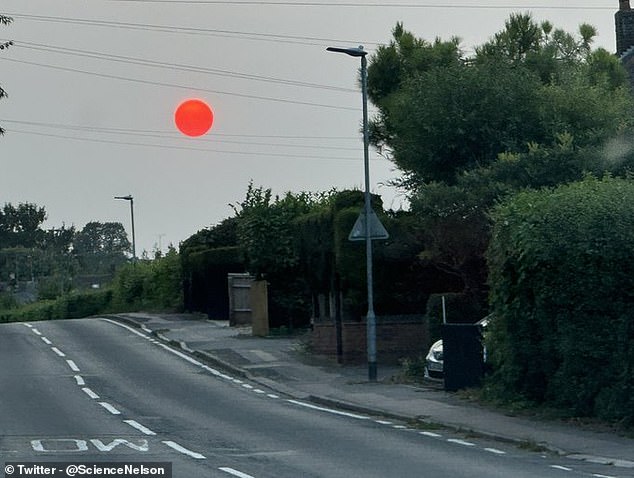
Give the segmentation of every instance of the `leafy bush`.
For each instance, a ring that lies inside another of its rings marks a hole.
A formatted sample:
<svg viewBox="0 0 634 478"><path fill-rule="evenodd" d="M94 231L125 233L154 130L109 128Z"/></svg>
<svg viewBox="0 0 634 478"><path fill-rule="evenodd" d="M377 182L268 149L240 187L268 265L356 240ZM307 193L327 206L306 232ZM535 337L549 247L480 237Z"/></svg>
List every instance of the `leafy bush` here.
<svg viewBox="0 0 634 478"><path fill-rule="evenodd" d="M123 266L117 273L113 282L113 309L120 311L127 311L143 309L152 310L181 310L183 306L182 291L182 270L180 258L175 250L170 250L166 256L152 261L141 261Z"/></svg>
<svg viewBox="0 0 634 478"><path fill-rule="evenodd" d="M110 309L112 298L112 292L109 290L80 293L72 293L61 297L56 300L50 300L40 301L10 310L0 311L0 322L32 321L69 319L86 317L106 312Z"/></svg>
<svg viewBox="0 0 634 478"><path fill-rule="evenodd" d="M0 310L12 309L18 306L18 304L15 298L13 293L9 292L2 292L0 295Z"/></svg>
<svg viewBox="0 0 634 478"><path fill-rule="evenodd" d="M496 368L496 379L503 388L537 402L567 408L579 415L592 415L634 423L634 319L631 314L634 303L634 181L608 178L601 180L591 178L552 190L520 193L493 211L494 229L488 255L490 269L491 309L495 317L490 326L488 350Z"/></svg>

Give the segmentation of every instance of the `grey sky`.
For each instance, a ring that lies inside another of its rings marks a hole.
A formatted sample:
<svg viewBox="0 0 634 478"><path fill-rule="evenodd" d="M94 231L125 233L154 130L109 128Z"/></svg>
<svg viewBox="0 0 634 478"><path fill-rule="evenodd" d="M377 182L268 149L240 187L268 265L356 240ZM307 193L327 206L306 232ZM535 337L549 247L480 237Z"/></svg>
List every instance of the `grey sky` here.
<svg viewBox="0 0 634 478"><path fill-rule="evenodd" d="M0 102L0 123L7 131L0 139L0 203L34 202L48 210L47 228L73 224L80 229L87 221L121 221L129 229L129 205L112 196L133 194L138 252L182 241L199 230L233 214L228 204L242 200L250 180L277 193L362 187L361 96L356 83L359 60L325 51L326 46L365 46L371 53L379 43L387 43L396 21L403 21L406 28L426 39L460 37L467 53L501 29L510 12L532 12L535 18L573 32L584 21L599 29L596 45L615 51L614 16L619 1L593 0L568 1L418 0L281 1L275 2L203 1L1 0L0 13L14 16L14 24L0 28L0 39L13 39L16 45L0 52L0 83L10 96ZM213 129L199 140L185 137L173 126L173 113L179 102L192 96L206 100L216 113ZM403 201L399 192L381 184L398 175L391 163L372 153L371 176L373 191L383 196L386 207L399 208Z"/></svg>

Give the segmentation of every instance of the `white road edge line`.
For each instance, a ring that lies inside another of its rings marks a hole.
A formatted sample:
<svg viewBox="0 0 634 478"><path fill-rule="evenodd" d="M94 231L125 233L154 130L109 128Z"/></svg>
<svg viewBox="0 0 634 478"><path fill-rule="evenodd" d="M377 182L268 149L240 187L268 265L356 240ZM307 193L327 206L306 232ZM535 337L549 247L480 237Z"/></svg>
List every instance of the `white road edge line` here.
<svg viewBox="0 0 634 478"><path fill-rule="evenodd" d="M39 336L43 335L41 333L38 329L34 328L31 328L32 332Z"/></svg>
<svg viewBox="0 0 634 478"><path fill-rule="evenodd" d="M75 379L78 386L82 386L85 385L85 382L83 378L79 375L75 375L74 378Z"/></svg>
<svg viewBox="0 0 634 478"><path fill-rule="evenodd" d="M56 347L52 347L51 350L56 354L61 357L65 357L66 355L61 350Z"/></svg>
<svg viewBox="0 0 634 478"><path fill-rule="evenodd" d="M448 442L465 446L470 446L468 447L475 446L475 444L470 442L458 439L447 439Z"/></svg>
<svg viewBox="0 0 634 478"><path fill-rule="evenodd" d="M33 328L33 325L29 323L23 323L23 325L29 328Z"/></svg>
<svg viewBox="0 0 634 478"><path fill-rule="evenodd" d="M151 341L169 352L181 358L194 365L210 372L215 376L228 380L235 382L233 383L241 384L244 388L252 390L255 388L252 385L244 384L244 381L222 373L187 355L160 342ZM148 337L129 326L110 319L102 318L101 320L106 321L118 326L126 329L135 334L147 339ZM276 395L268 394L268 398L280 398ZM144 326L143 330L151 331ZM256 393L266 393L262 391L256 391Z"/></svg>
<svg viewBox="0 0 634 478"><path fill-rule="evenodd" d="M163 443L169 447L181 453L189 456L196 459L207 459L204 455L191 451L172 441L165 441L161 442Z"/></svg>
<svg viewBox="0 0 634 478"><path fill-rule="evenodd" d="M112 414L114 415L118 415L122 413L114 407L110 404L106 402L98 402L100 405Z"/></svg>
<svg viewBox="0 0 634 478"><path fill-rule="evenodd" d="M503 455L507 453L503 451L498 449L492 448L484 448L485 451L495 454L499 455Z"/></svg>
<svg viewBox="0 0 634 478"><path fill-rule="evenodd" d="M573 471L572 469L564 466L556 465L550 465L551 468L560 470L565 471Z"/></svg>
<svg viewBox="0 0 634 478"><path fill-rule="evenodd" d="M422 435L433 438L442 438L442 435L436 433L425 431L420 431L422 432L418 432Z"/></svg>
<svg viewBox="0 0 634 478"><path fill-rule="evenodd" d="M187 361L192 364L202 368L210 372L216 376L234 381L233 377L228 376L223 374L216 370L193 358L170 347L160 342L152 342L163 348L167 351ZM137 335L144 338L148 338L147 336L139 332L133 328L124 324L119 323L110 319L104 319L103 320L111 323L120 327L124 328ZM148 328L147 330L151 332Z"/></svg>
<svg viewBox="0 0 634 478"><path fill-rule="evenodd" d="M78 372L80 371L79 367L77 366L73 360L66 360L66 361L68 365L73 371Z"/></svg>
<svg viewBox="0 0 634 478"><path fill-rule="evenodd" d="M318 406L295 400L287 400L287 402L300 406L311 409L325 412L337 415L344 416L351 418L363 420L369 420L370 418L366 416L356 414L323 407Z"/></svg>
<svg viewBox="0 0 634 478"><path fill-rule="evenodd" d="M240 478L254 478L254 477L245 473L239 471L232 468L226 467L220 467L219 470L237 477Z"/></svg>
<svg viewBox="0 0 634 478"><path fill-rule="evenodd" d="M138 430L147 435L156 435L156 433L143 425L134 420L124 420L124 424L125 423Z"/></svg>
<svg viewBox="0 0 634 478"><path fill-rule="evenodd" d="M81 389L92 399L99 399L100 397L93 391L90 388L86 387L85 387Z"/></svg>
<svg viewBox="0 0 634 478"><path fill-rule="evenodd" d="M114 320L105 318L100 319L102 320L111 323L122 328L124 328L133 333L143 338L148 338L148 336L140 332L139 332L133 328L124 324L122 324Z"/></svg>
<svg viewBox="0 0 634 478"><path fill-rule="evenodd" d="M203 368L206 366L201 362L194 359L187 355L177 351L162 343L156 343L166 350L176 355L193 364ZM120 327L124 328L137 335L144 338L147 338L147 336L139 332L133 328L128 326L124 324L119 323L110 319L104 319L103 320L111 323Z"/></svg>

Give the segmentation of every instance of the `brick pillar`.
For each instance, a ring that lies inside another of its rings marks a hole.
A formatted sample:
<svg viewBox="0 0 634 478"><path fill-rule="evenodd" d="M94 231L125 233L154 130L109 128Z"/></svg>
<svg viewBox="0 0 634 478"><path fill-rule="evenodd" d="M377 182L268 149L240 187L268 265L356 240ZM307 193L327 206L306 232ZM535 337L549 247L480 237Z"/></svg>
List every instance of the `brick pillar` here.
<svg viewBox="0 0 634 478"><path fill-rule="evenodd" d="M629 0L620 0L619 3L620 9L615 15L616 37L616 52L619 57L627 50L634 45L634 11L631 9Z"/></svg>

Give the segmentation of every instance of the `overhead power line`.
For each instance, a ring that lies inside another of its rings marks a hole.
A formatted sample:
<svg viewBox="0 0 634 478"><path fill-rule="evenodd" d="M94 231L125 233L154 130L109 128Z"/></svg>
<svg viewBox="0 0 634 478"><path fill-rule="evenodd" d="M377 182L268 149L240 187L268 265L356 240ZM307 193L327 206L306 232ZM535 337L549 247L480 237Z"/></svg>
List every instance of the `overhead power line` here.
<svg viewBox="0 0 634 478"><path fill-rule="evenodd" d="M45 122L25 121L0 118L0 122L14 123L17 124L35 126L46 126L71 129L85 129L92 130L115 133L119 133L123 132L143 134L159 134L166 135L173 134L162 130L152 130L124 128L102 127L73 125ZM214 132L214 136L237 138L251 138L303 140L309 139L312 140L358 140L358 136L331 136L309 135L290 135L256 134L236 134L220 133ZM172 133L180 138L180 133Z"/></svg>
<svg viewBox="0 0 634 478"><path fill-rule="evenodd" d="M72 48L20 41L15 41L14 46L22 48L61 54L85 57L152 67L193 72L235 78L300 87L322 89L346 92L358 93L358 90L333 86L287 79L251 74L219 69L164 62L99 52L90 51Z"/></svg>
<svg viewBox="0 0 634 478"><path fill-rule="evenodd" d="M65 131L74 131L86 133L90 133L158 138L161 139L177 139L182 140L182 136L179 132L166 131L114 128L80 125L62 124L58 123L0 119L2 123L53 129ZM290 144L255 141L238 141L230 139L222 139L229 137L248 137L244 135L230 135L215 134L211 137L198 138L197 141L202 142L231 144L245 146L270 146L278 148L308 149L321 150L350 151L359 151L359 147L326 146L324 145ZM259 135L258 138L275 139L279 139L279 137ZM309 139L318 140L321 138L309 137L304 136L303 139ZM353 139L358 141L360 138L346 137L347 140ZM299 138L295 137L286 136L285 139L292 138Z"/></svg>
<svg viewBox="0 0 634 478"><path fill-rule="evenodd" d="M353 40L347 39L317 37L313 36L239 31L235 30L219 29L143 23L100 20L80 18L11 13L13 18L35 21L73 24L136 30L200 35L242 37L246 39L319 46L334 43L342 43L371 45L376 46L382 44L377 42Z"/></svg>
<svg viewBox="0 0 634 478"><path fill-rule="evenodd" d="M597 6L559 5L523 5L501 4L496 5L482 4L408 3L363 2L359 3L347 2L326 2L304 1L289 1L279 0L275 1L257 0L103 0L104 2L117 3L155 3L197 5L263 6L284 6L307 7L350 7L367 8L371 7L390 8L430 8L453 9L497 9L520 8L572 10L613 10L614 7Z"/></svg>
<svg viewBox="0 0 634 478"><path fill-rule="evenodd" d="M278 153L273 153L242 151L232 151L207 148L200 148L189 146L159 145L155 143L145 143L126 141L90 138L59 134L28 131L17 129L7 129L6 134L16 133L23 134L77 141L130 146L146 147L162 149L179 150L184 150L223 154L274 158L282 159L307 160L349 161L360 161L360 158L348 157L324 156L300 154ZM373 160L385 160L378 156Z"/></svg>
<svg viewBox="0 0 634 478"><path fill-rule="evenodd" d="M19 60L0 56L0 61L4 61L24 64L75 73L79 73L89 75L105 78L144 84L182 89L187 89L195 91L199 91L221 95L225 95L248 99L254 99L273 102L324 108L351 111L358 111L359 108L294 100L281 98L270 97L209 89L192 86L181 85L172 83L154 81L96 72L74 68L60 66L23 60Z"/></svg>

